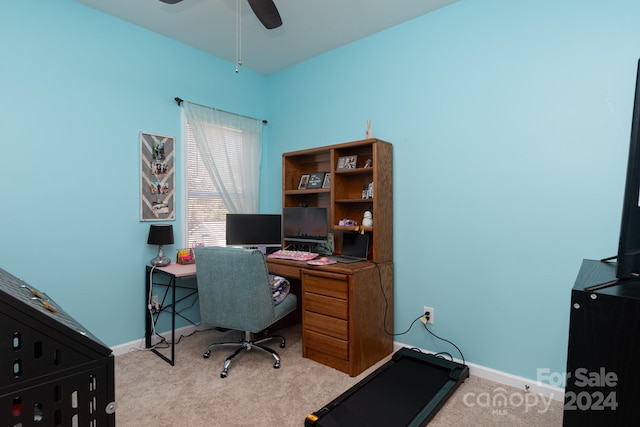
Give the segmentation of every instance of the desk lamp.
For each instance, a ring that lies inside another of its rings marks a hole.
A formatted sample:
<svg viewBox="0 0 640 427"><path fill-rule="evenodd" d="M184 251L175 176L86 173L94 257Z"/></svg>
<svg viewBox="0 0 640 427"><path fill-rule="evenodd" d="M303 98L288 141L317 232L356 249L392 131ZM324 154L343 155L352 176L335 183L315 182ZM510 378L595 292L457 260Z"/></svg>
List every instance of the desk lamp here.
<svg viewBox="0 0 640 427"><path fill-rule="evenodd" d="M171 262L170 258L164 256L163 245L168 244L173 244L174 242L173 230L172 225L150 225L150 227L147 244L152 244L159 245L159 249L158 254L155 258L151 259L150 264L154 266L165 266L170 264Z"/></svg>

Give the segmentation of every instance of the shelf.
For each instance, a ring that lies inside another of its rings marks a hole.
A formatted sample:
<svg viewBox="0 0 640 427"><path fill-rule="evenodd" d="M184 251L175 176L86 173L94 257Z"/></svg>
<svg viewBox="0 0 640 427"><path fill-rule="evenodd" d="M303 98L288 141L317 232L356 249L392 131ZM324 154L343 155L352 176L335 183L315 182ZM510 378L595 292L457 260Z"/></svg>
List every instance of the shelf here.
<svg viewBox="0 0 640 427"><path fill-rule="evenodd" d="M336 198L335 203L374 203L374 198L370 198L364 199L360 198L362 199L337 199Z"/></svg>
<svg viewBox="0 0 640 427"><path fill-rule="evenodd" d="M338 169L334 172L338 175L346 175L367 174L373 174L373 169L374 168L370 167L369 168L365 168L343 169Z"/></svg>
<svg viewBox="0 0 640 427"><path fill-rule="evenodd" d="M330 229L334 234L334 251L341 254L343 233L355 231L356 226L338 226L338 221L347 218L361 223L365 210L372 211L375 226L364 227L364 232L370 236L371 251L370 260L377 263L393 261L393 213L392 208L393 186L392 179L393 173L392 145L388 142L376 139L367 139L283 153L282 207L323 207L327 209L329 224L333 224ZM331 188L298 189L301 177L306 174L327 171L331 174ZM340 159L346 156L357 156L357 168L336 169ZM362 199L363 189L369 189L372 184L375 197ZM365 168L365 163L372 165Z"/></svg>
<svg viewBox="0 0 640 427"><path fill-rule="evenodd" d="M366 232L373 232L374 230L374 226L361 226L363 225L357 226L347 226L333 225L332 229L336 230L345 231L356 231L356 227L364 228L365 233Z"/></svg>
<svg viewBox="0 0 640 427"><path fill-rule="evenodd" d="M315 194L326 193L330 193L330 188L319 188L317 189L303 189L297 190L299 189L291 190L285 190L284 193L286 195L296 195Z"/></svg>

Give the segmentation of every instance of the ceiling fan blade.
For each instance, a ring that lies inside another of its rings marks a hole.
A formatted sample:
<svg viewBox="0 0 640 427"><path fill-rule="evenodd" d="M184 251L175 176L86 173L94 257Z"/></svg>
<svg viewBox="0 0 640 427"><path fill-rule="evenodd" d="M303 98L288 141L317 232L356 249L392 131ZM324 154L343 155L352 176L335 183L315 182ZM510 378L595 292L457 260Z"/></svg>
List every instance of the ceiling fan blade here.
<svg viewBox="0 0 640 427"><path fill-rule="evenodd" d="M168 4L175 4L180 2L183 0L159 0L162 2Z"/></svg>
<svg viewBox="0 0 640 427"><path fill-rule="evenodd" d="M248 2L256 16L267 29L272 29L282 26L282 21L280 15L273 1L271 0L248 0Z"/></svg>

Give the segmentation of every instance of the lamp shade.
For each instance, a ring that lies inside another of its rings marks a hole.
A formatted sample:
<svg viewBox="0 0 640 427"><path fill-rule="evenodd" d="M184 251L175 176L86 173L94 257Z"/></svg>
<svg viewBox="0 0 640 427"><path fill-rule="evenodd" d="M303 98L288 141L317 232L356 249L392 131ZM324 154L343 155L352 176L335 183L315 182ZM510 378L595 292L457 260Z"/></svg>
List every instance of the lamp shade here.
<svg viewBox="0 0 640 427"><path fill-rule="evenodd" d="M174 244L174 238L172 225L157 225L155 224L150 226L147 244L152 244L157 245Z"/></svg>

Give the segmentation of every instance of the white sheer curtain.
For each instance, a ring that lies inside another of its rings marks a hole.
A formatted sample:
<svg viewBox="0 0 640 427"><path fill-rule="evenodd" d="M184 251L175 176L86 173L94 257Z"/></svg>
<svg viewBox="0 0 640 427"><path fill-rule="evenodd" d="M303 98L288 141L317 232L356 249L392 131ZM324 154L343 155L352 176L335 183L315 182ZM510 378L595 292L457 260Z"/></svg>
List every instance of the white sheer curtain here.
<svg viewBox="0 0 640 427"><path fill-rule="evenodd" d="M257 213L259 208L259 177L261 161L261 150L262 124L260 120L250 118L191 103L184 101L185 118L193 133L198 152L229 213Z"/></svg>

